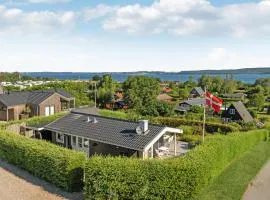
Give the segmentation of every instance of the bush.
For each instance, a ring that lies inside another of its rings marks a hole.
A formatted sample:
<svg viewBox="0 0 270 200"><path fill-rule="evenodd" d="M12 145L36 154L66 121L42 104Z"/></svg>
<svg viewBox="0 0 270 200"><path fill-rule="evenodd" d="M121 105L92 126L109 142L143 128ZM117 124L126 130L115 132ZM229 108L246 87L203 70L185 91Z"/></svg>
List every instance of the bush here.
<svg viewBox="0 0 270 200"><path fill-rule="evenodd" d="M87 162L85 170L85 184L84 191L86 199L175 199L179 200L186 199L194 199L203 188L205 187L229 165L232 160L238 157L243 153L252 148L260 142L268 137L268 130L261 130L242 133L231 134L227 136L222 135L210 136L206 142L196 148L185 156L164 160L143 160L126 158L100 157L94 157Z"/></svg>
<svg viewBox="0 0 270 200"><path fill-rule="evenodd" d="M250 109L248 110L251 115L253 118L257 118L257 111L252 109Z"/></svg>
<svg viewBox="0 0 270 200"><path fill-rule="evenodd" d="M68 191L78 191L82 189L83 181L83 171L85 159L85 155L81 153L66 149L41 140L36 140L13 134L1 131L0 134L0 159L5 160L22 168L26 170L35 176L37 176L62 188Z"/></svg>
<svg viewBox="0 0 270 200"><path fill-rule="evenodd" d="M176 118L166 117L158 117L153 120L154 123L157 123L171 127L178 127L182 125L193 126L202 126L202 121L188 120ZM210 122L206 122L206 131L209 133L214 133L218 132L226 134L230 132L234 132L239 131L238 127L231 126L231 125L216 123Z"/></svg>

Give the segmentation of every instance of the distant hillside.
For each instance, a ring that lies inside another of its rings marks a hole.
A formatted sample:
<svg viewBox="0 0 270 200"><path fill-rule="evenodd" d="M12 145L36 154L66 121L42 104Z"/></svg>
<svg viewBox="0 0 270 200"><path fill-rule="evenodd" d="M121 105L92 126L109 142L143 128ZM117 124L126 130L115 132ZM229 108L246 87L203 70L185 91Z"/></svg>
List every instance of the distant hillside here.
<svg viewBox="0 0 270 200"><path fill-rule="evenodd" d="M248 73L266 74L270 74L270 67L268 68L248 68L238 69L222 70L206 70L190 71L183 71L180 73L185 74L229 74Z"/></svg>

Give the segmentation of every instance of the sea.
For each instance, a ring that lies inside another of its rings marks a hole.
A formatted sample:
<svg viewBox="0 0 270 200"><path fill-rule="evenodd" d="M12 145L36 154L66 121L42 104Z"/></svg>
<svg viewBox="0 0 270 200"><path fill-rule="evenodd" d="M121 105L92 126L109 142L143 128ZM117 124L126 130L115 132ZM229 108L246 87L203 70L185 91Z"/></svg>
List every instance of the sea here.
<svg viewBox="0 0 270 200"><path fill-rule="evenodd" d="M141 75L158 78L162 81L171 81L184 82L190 79L197 81L203 74L211 76L219 76L224 78L228 77L228 73L203 73L199 72L197 73L191 72L193 73L183 72L110 72L102 72L98 73L84 72L25 72L24 74L29 76L36 77L41 77L52 78L62 80L90 80L94 75L102 76L106 74L111 74L114 80L118 82L122 82L126 80L130 76L134 76ZM251 84L255 83L256 79L263 78L270 78L270 73L241 73L233 73L229 74L230 78L241 81L245 83Z"/></svg>

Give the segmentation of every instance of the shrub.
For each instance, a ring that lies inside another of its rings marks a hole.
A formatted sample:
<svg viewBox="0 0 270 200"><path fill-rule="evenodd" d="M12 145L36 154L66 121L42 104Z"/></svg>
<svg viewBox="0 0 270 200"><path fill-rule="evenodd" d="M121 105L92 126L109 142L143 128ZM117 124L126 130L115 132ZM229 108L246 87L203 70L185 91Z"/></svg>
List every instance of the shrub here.
<svg viewBox="0 0 270 200"><path fill-rule="evenodd" d="M87 162L85 170L85 184L84 191L86 199L175 199L179 200L184 199L194 199L203 188L205 187L229 165L231 161L239 156L246 151L252 148L268 136L268 130L261 130L242 133L231 134L227 136L221 135L209 136L207 141L190 152L186 156L163 160L143 160L126 158L100 157L94 157Z"/></svg>
<svg viewBox="0 0 270 200"><path fill-rule="evenodd" d="M172 127L178 127L182 125L193 126L202 126L202 122L200 121L192 120L188 120L176 118L166 117L158 117L153 120L154 123L158 123L164 125ZM223 124L210 122L206 122L206 131L209 133L213 133L220 132L225 134L230 132L234 132L239 130L238 127L231 126L227 124Z"/></svg>
<svg viewBox="0 0 270 200"><path fill-rule="evenodd" d="M83 179L83 171L85 159L85 155L81 153L66 149L41 140L36 140L13 134L1 131L0 134L0 159L5 160L22 168L26 170L34 175L54 184L57 186L69 191L78 191L82 189Z"/></svg>

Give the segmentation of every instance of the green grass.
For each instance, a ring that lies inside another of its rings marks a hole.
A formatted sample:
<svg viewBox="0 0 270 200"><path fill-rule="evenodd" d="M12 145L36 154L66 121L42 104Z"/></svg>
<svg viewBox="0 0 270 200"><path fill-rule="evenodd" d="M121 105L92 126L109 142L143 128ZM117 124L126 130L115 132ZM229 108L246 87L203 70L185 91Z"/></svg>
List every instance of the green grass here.
<svg viewBox="0 0 270 200"><path fill-rule="evenodd" d="M266 142L262 142L254 148L244 154L238 159L233 161L231 165L219 176L204 190L201 193L198 198L200 200L240 200L250 182L257 174L264 165L270 158L270 142L268 141Z"/></svg>
<svg viewBox="0 0 270 200"><path fill-rule="evenodd" d="M127 119L127 114L123 111L115 111L103 109L99 109L101 110L99 112L101 116L114 118L123 119Z"/></svg>

